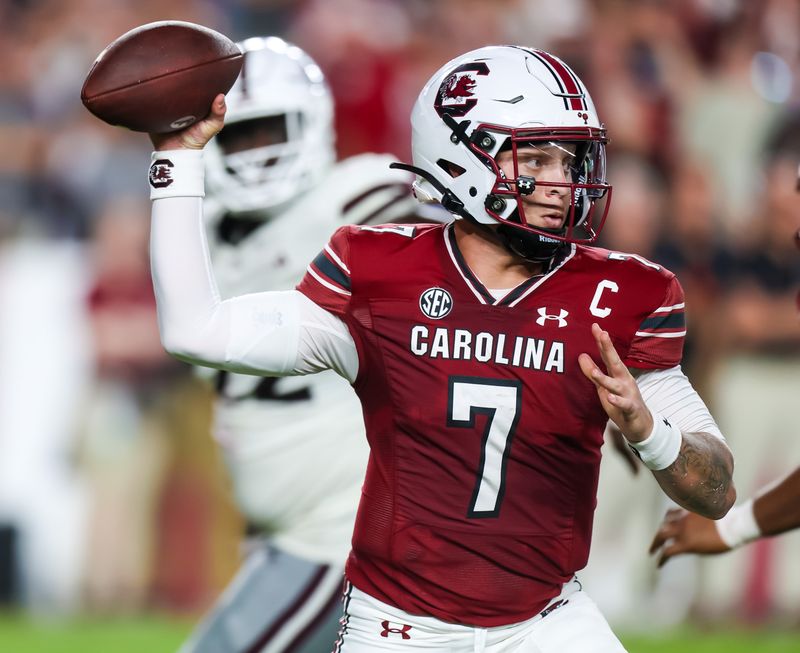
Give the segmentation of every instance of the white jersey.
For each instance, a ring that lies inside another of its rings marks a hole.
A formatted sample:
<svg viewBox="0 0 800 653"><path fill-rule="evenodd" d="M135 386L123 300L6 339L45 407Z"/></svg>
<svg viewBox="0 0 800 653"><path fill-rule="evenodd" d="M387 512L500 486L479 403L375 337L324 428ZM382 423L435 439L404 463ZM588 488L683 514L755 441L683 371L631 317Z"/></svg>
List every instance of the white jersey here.
<svg viewBox="0 0 800 653"><path fill-rule="evenodd" d="M360 403L346 380L331 370L313 376L276 378L216 372L217 393L213 430L228 463L238 506L249 520L263 528L280 548L309 559L342 563L347 555L368 454ZM419 206L410 195L411 174L388 168L392 156L365 154L337 163L320 183L265 222L248 222L241 216L228 216L212 197L204 202L214 272L223 298L254 292L291 288L301 280L307 265L319 253L334 230L344 224L391 221L413 213Z"/></svg>

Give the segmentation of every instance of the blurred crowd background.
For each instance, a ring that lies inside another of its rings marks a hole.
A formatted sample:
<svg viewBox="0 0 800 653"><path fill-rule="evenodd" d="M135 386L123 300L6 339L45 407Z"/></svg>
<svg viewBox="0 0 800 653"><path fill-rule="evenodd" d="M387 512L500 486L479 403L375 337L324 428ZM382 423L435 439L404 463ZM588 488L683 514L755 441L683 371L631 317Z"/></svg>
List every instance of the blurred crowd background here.
<svg viewBox="0 0 800 653"><path fill-rule="evenodd" d="M339 157L374 150L409 160L409 112L418 91L435 69L455 55L489 43L517 43L546 49L569 61L586 83L612 138L609 153L613 201L602 244L642 255L675 270L686 291L689 328L685 369L715 415L736 456L736 482L741 498L800 463L800 329L794 297L800 280L800 259L791 238L800 223L797 171L800 158L800 2L793 0L186 0L1 0L0 5L0 359L0 603L39 615L122 614L163 610L193 615L207 607L238 565L243 524L231 502L226 476L208 432L210 393L187 367L166 357L159 344L147 256L149 205L145 174L150 150L148 138L98 122L79 102L81 83L95 56L113 39L135 26L156 20L181 19L208 25L237 40L256 35L278 34L308 50L328 76L336 101ZM717 559L678 558L658 574L646 551L666 504L649 473L634 474L608 446L604 459L593 554L583 579L614 625L628 629L669 628L682 622L779 624L800 629L800 534L769 539Z"/></svg>

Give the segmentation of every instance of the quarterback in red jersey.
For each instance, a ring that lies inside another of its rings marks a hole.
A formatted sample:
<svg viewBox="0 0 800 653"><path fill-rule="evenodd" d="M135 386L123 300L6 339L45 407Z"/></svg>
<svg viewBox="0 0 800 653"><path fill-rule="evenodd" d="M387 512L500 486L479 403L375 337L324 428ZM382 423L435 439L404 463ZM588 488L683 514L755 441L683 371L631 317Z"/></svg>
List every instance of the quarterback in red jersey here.
<svg viewBox="0 0 800 653"><path fill-rule="evenodd" d="M348 580L338 651L362 653L394 650L592 653L625 651L574 576L587 562L604 425L611 418L669 496L683 506L714 518L724 515L733 502L732 457L716 424L680 369L685 324L683 294L674 274L641 257L591 247L604 221L611 189L605 178L605 133L583 83L566 64L544 51L498 45L470 52L444 65L423 88L412 113L414 166L417 199L439 202L457 218L452 224L342 227L312 263L296 291L255 293L221 301L210 270L202 228L201 148L224 122L224 97L216 98L209 118L175 135L153 135L155 161L170 160L173 184L153 189L152 260L163 344L172 354L191 362L234 371L280 376L334 369L351 382L362 404L371 452L346 573Z"/></svg>
<svg viewBox="0 0 800 653"><path fill-rule="evenodd" d="M654 264L600 250L571 246L553 269L495 297L470 271L460 251L456 225L431 227L395 226L341 229L313 263L298 290L345 321L356 343L360 365L353 387L361 398L372 452L348 569L348 578L366 593L415 613L432 614L444 620L494 626L525 619L541 609L587 561L604 428L608 417L579 366L578 355L595 347L591 326L604 313L603 323L628 366L669 369L680 363L683 316L682 292L674 276ZM440 590L458 580L458 595ZM442 486L442 470L446 470L449 483ZM620 288L628 299L619 302Z"/></svg>

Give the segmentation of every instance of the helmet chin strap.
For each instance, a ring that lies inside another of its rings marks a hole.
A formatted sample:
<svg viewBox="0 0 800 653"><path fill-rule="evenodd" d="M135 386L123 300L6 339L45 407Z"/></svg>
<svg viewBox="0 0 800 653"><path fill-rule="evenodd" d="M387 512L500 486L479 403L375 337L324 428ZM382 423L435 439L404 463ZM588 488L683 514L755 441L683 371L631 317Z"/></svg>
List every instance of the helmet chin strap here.
<svg viewBox="0 0 800 653"><path fill-rule="evenodd" d="M450 212L469 221L493 237L499 236L501 243L509 252L526 260L537 263L543 263L547 269L553 260L566 245L563 241L549 239L539 234L531 232L524 232L515 229L505 224L501 224L495 231L491 226L478 221L465 207L462 201L427 171L411 165L395 162L390 164L390 168L405 170L423 177L438 191L442 194L441 204Z"/></svg>
<svg viewBox="0 0 800 653"><path fill-rule="evenodd" d="M496 231L499 236L504 247L512 253L528 261L545 264L546 270L558 254L568 245L563 241L547 238L537 233L520 231L506 224L501 224Z"/></svg>
<svg viewBox="0 0 800 653"><path fill-rule="evenodd" d="M414 173L429 182L442 196L440 202L445 209L452 213L477 224L476 220L466 209L463 202L449 189L448 189L432 175L427 171L412 165L396 162L389 164L389 168L403 170Z"/></svg>

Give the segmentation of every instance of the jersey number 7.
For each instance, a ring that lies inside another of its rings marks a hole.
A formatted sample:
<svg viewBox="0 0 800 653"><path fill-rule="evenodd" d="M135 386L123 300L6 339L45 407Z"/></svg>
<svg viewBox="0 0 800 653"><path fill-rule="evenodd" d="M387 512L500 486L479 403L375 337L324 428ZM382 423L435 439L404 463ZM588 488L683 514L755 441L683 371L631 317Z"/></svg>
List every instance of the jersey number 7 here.
<svg viewBox="0 0 800 653"><path fill-rule="evenodd" d="M484 432L482 436L481 458L478 466L476 482L467 516L471 518L498 517L505 488L506 465L513 437L520 417L522 385L520 381L491 379L476 377L451 376L449 380L448 401L448 427L475 429L475 415L486 415Z"/></svg>

